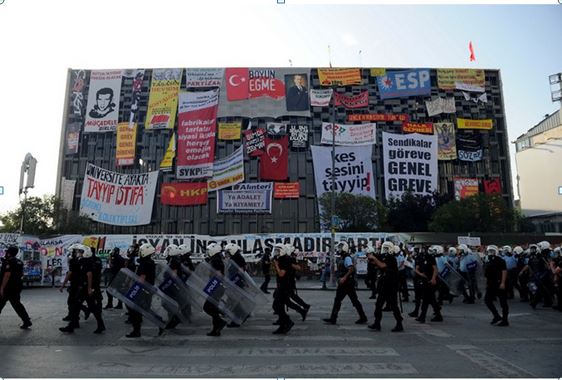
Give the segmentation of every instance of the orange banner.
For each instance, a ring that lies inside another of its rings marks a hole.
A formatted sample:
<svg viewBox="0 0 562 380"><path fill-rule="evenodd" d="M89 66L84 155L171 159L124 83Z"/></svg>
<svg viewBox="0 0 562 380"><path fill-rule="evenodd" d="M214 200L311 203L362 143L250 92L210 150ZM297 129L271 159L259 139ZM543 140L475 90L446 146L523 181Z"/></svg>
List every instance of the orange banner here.
<svg viewBox="0 0 562 380"><path fill-rule="evenodd" d="M280 199L299 198L300 190L300 182L295 182L291 183L274 183L274 199Z"/></svg>
<svg viewBox="0 0 562 380"><path fill-rule="evenodd" d="M429 122L430 123L427 123L403 122L402 127L402 131L405 133L416 133L429 134L433 134L433 123Z"/></svg>
<svg viewBox="0 0 562 380"><path fill-rule="evenodd" d="M477 129L490 130L493 128L493 124L492 119L475 120L458 118L457 121L457 128L460 129Z"/></svg>
<svg viewBox="0 0 562 380"><path fill-rule="evenodd" d="M137 123L130 124L129 122L118 123L117 129L116 148L116 166L124 166L133 165L135 160L136 150L136 141Z"/></svg>

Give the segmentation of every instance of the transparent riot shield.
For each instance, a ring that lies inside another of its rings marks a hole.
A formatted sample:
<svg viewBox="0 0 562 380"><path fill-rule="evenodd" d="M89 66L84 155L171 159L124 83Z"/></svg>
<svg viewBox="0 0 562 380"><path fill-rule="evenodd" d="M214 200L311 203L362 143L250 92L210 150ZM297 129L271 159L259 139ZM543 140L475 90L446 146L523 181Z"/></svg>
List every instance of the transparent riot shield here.
<svg viewBox="0 0 562 380"><path fill-rule="evenodd" d="M231 282L238 286L243 290L259 305L267 303L269 301L265 295L249 274L238 266L233 260L227 260L225 268L225 272Z"/></svg>
<svg viewBox="0 0 562 380"><path fill-rule="evenodd" d="M478 299L480 299L486 287L486 282L484 269L484 265L483 261L477 253L471 253L476 260L477 265L474 270L474 274L476 281L476 294ZM470 269L467 265L467 269L471 270Z"/></svg>
<svg viewBox="0 0 562 380"><path fill-rule="evenodd" d="M164 328L169 321L170 316L179 313L179 308L177 302L152 285L143 281L133 272L123 267L115 277L107 290L112 295L124 303L132 309L142 314L148 320L155 324L160 328Z"/></svg>
<svg viewBox="0 0 562 380"><path fill-rule="evenodd" d="M447 285L451 294L455 296L459 296L463 292L464 280L462 276L458 273L444 257L441 257L436 260L438 271L438 275L441 280Z"/></svg>
<svg viewBox="0 0 562 380"><path fill-rule="evenodd" d="M195 271L190 273L186 283L190 290L189 294L191 302L203 309L205 302L210 302L216 306L220 312L233 322L241 324L246 320L256 305L255 301L242 289L229 280L219 272L212 268L208 263L204 261L198 264ZM182 269L186 269L182 265Z"/></svg>
<svg viewBox="0 0 562 380"><path fill-rule="evenodd" d="M156 282L158 289L178 303L178 312L176 315L182 322L189 322L191 319L191 307L189 295L189 289L181 277L181 273L175 274L165 262L157 262L156 269Z"/></svg>

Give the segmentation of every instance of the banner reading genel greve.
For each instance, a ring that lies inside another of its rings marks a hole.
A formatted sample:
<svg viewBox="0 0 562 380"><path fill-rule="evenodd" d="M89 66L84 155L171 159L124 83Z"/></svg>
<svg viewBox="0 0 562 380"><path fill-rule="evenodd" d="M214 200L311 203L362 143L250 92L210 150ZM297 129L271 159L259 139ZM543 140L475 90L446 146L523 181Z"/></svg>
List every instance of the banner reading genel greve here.
<svg viewBox="0 0 562 380"><path fill-rule="evenodd" d="M154 69L152 75L152 79L145 123L145 129L157 129L174 128L175 119L177 110L178 100L178 95L180 87L183 69Z"/></svg>
<svg viewBox="0 0 562 380"><path fill-rule="evenodd" d="M122 174L104 169L88 163L86 168L81 196L80 214L84 214L91 219L106 224L127 226L144 225L150 223L155 192L158 175L158 171L136 174Z"/></svg>
<svg viewBox="0 0 562 380"><path fill-rule="evenodd" d="M195 205L200 205L207 204L208 192L206 182L201 182L183 183L179 182L177 183L162 183L161 188L161 203L164 205L184 206Z"/></svg>
<svg viewBox="0 0 562 380"><path fill-rule="evenodd" d="M218 101L218 89L204 92L186 92L180 93L180 99L178 121L176 164L176 177L179 179L185 179L206 178L212 176L215 145L216 125L216 121Z"/></svg>
<svg viewBox="0 0 562 380"><path fill-rule="evenodd" d="M383 161L385 170L384 175L386 198L388 200L393 197L400 197L404 192L408 191L414 194L428 195L437 189L438 172L437 159L437 136L416 134L401 135L383 132Z"/></svg>

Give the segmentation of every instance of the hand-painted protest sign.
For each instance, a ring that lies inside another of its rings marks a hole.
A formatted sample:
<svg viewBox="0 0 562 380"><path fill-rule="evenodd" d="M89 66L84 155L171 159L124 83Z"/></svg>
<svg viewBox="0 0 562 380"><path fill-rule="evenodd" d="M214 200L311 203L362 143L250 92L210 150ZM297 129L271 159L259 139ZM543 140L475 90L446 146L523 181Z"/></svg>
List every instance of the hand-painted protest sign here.
<svg viewBox="0 0 562 380"><path fill-rule="evenodd" d="M246 154L247 154L251 157L259 156L264 153L265 145L265 134L266 132L264 128L258 128L254 130L248 130L244 131L245 141Z"/></svg>
<svg viewBox="0 0 562 380"><path fill-rule="evenodd" d="M482 88L485 86L485 79L484 70L478 69L437 69L437 76L438 88L446 90L463 89L456 86L470 85Z"/></svg>
<svg viewBox="0 0 562 380"><path fill-rule="evenodd" d="M239 121L237 122L228 122L230 123L222 122L218 123L218 140L239 140L241 137L241 122Z"/></svg>
<svg viewBox="0 0 562 380"><path fill-rule="evenodd" d="M454 97L446 98L439 98L429 101L425 101L426 106L427 110L428 116L434 116L443 113L453 114L457 112L456 111L455 101Z"/></svg>
<svg viewBox="0 0 562 380"><path fill-rule="evenodd" d="M368 91L364 91L359 94L352 96L348 96L338 93L334 93L335 105L338 106L342 105L348 109L354 109L359 108L368 107L369 103Z"/></svg>
<svg viewBox="0 0 562 380"><path fill-rule="evenodd" d="M493 127L493 123L492 119L475 120L459 118L457 120L457 125L458 129L474 129L491 130Z"/></svg>
<svg viewBox="0 0 562 380"><path fill-rule="evenodd" d="M322 86L344 86L362 83L361 72L359 68L317 68L320 84Z"/></svg>
<svg viewBox="0 0 562 380"><path fill-rule="evenodd" d="M330 89L311 89L310 92L310 105L313 106L326 107L329 105L333 92L333 88L328 88Z"/></svg>
<svg viewBox="0 0 562 380"><path fill-rule="evenodd" d="M87 112L85 122L84 132L112 132L116 130L118 122L119 107L122 76L122 70L93 70L90 75L90 82L88 95Z"/></svg>
<svg viewBox="0 0 562 380"><path fill-rule="evenodd" d="M119 123L117 128L116 145L116 166L124 166L133 165L135 161L136 151L137 123L133 123L132 126L128 121L123 123Z"/></svg>
<svg viewBox="0 0 562 380"><path fill-rule="evenodd" d="M478 179L474 178L454 178L454 186L455 200L459 200L478 194L479 190L479 186Z"/></svg>

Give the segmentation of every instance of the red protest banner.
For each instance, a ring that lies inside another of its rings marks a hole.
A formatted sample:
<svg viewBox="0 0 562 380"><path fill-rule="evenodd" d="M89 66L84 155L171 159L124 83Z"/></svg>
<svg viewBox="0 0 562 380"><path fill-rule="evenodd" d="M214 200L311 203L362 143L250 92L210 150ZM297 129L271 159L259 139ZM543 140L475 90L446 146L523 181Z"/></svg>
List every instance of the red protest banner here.
<svg viewBox="0 0 562 380"><path fill-rule="evenodd" d="M400 121L404 122L405 121L409 121L409 115L405 114L352 114L348 116L348 121Z"/></svg>
<svg viewBox="0 0 562 380"><path fill-rule="evenodd" d="M284 199L299 198L300 192L300 182L294 182L290 183L274 183L274 198L279 199Z"/></svg>
<svg viewBox="0 0 562 380"><path fill-rule="evenodd" d="M208 189L207 191L207 182L194 182L192 183L163 183L161 187L161 203L164 205L182 206L207 204Z"/></svg>
<svg viewBox="0 0 562 380"><path fill-rule="evenodd" d="M404 122L403 121L402 127L402 131L405 133L416 133L429 134L433 134L433 123L430 122L426 123Z"/></svg>

